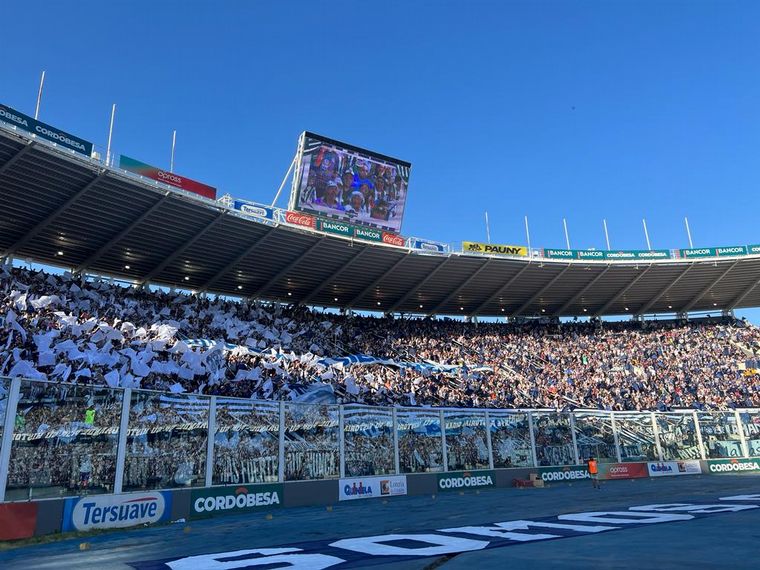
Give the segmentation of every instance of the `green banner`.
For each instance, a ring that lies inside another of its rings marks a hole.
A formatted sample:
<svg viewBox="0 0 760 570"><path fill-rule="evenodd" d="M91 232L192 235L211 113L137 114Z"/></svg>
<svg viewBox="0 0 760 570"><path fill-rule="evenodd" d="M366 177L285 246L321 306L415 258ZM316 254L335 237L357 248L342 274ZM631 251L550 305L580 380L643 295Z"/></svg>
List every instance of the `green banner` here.
<svg viewBox="0 0 760 570"><path fill-rule="evenodd" d="M191 492L191 503L190 516L194 518L207 517L216 514L243 512L248 512L258 510L267 510L281 507L283 502L283 484L263 484L261 485L244 485L195 489Z"/></svg>
<svg viewBox="0 0 760 570"><path fill-rule="evenodd" d="M753 255L755 255L760 254L760 244L756 244L752 245L748 245L747 248L747 253Z"/></svg>
<svg viewBox="0 0 760 570"><path fill-rule="evenodd" d="M663 259L670 259L670 250L622 250L618 251L604 251L605 259L614 260L640 260Z"/></svg>
<svg viewBox="0 0 760 570"><path fill-rule="evenodd" d="M354 238L361 239L369 241L375 241L379 242L382 241L382 231L377 229L360 226L354 226Z"/></svg>
<svg viewBox="0 0 760 570"><path fill-rule="evenodd" d="M495 486L495 472L491 470L476 471L452 472L438 474L438 488L442 491L449 491L454 490L487 488Z"/></svg>
<svg viewBox="0 0 760 570"><path fill-rule="evenodd" d="M669 250L615 250L611 251L595 250L577 250L555 249L544 249L544 257L552 259L570 259L593 260L638 260L669 259L671 255Z"/></svg>
<svg viewBox="0 0 760 570"><path fill-rule="evenodd" d="M585 465L574 465L570 466L564 466L540 468L537 470L542 480L546 482L565 482L590 478L590 476Z"/></svg>
<svg viewBox="0 0 760 570"><path fill-rule="evenodd" d="M600 250L576 250L577 256L578 259L587 260L602 260L605 256L605 252Z"/></svg>
<svg viewBox="0 0 760 570"><path fill-rule="evenodd" d="M720 247L716 248L716 252L719 257L726 256L742 256L747 255L747 246L728 246L726 247Z"/></svg>
<svg viewBox="0 0 760 570"><path fill-rule="evenodd" d="M353 237L353 226L345 222L322 219L318 219L317 230L329 233L346 236Z"/></svg>
<svg viewBox="0 0 760 570"><path fill-rule="evenodd" d="M679 257L684 258L694 258L713 257L717 256L715 248L697 248L693 249L679 249Z"/></svg>
<svg viewBox="0 0 760 570"><path fill-rule="evenodd" d="M707 472L711 474L732 473L760 472L760 458L732 458L730 459L708 460L707 463L708 468Z"/></svg>
<svg viewBox="0 0 760 570"><path fill-rule="evenodd" d="M544 257L554 259L577 259L577 250L553 249L544 249Z"/></svg>

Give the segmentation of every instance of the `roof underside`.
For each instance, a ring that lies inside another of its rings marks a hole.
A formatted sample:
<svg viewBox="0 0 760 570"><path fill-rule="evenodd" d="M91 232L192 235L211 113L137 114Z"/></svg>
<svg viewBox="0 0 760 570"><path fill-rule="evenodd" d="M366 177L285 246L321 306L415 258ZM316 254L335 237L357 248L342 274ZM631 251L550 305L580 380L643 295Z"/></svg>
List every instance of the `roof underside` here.
<svg viewBox="0 0 760 570"><path fill-rule="evenodd" d="M760 306L760 256L722 259L639 262L530 260L467 255L421 253L396 247L342 239L284 225L266 225L240 215L218 203L173 190L0 127L0 254L124 279L237 296L373 311L459 315L524 316L575 316L688 312Z"/></svg>

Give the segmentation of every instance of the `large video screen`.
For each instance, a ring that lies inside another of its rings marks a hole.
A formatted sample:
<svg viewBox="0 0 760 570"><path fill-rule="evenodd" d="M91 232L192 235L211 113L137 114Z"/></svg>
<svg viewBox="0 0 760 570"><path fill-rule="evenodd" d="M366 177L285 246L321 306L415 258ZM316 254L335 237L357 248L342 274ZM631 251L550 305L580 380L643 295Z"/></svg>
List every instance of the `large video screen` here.
<svg viewBox="0 0 760 570"><path fill-rule="evenodd" d="M363 225L400 233L406 202L411 165L412 164L304 131L300 141L300 159L294 179L290 208L359 225Z"/></svg>

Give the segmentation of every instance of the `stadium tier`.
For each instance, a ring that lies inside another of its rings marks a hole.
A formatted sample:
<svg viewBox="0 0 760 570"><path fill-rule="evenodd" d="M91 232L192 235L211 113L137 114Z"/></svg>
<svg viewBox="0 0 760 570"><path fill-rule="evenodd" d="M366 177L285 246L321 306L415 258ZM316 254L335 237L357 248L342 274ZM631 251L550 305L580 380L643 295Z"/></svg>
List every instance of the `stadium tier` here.
<svg viewBox="0 0 760 570"><path fill-rule="evenodd" d="M465 251L457 252L438 242L402 237L394 233L235 200L204 198L192 181L163 178L146 165L132 161L118 169L71 149L33 136L14 125L0 123L0 255L130 280L280 302L397 313L482 316L588 316L716 311L760 305L760 257L757 246L630 252L540 250L465 242Z"/></svg>

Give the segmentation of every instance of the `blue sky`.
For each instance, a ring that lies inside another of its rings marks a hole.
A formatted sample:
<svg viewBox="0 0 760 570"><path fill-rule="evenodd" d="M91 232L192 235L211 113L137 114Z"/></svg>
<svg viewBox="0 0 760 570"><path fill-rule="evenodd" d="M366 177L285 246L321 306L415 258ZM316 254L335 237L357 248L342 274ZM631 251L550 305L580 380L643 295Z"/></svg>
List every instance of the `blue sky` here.
<svg viewBox="0 0 760 570"><path fill-rule="evenodd" d="M111 103L118 104L113 148L145 162L168 167L172 129L178 130L175 170L239 197L270 202L295 151L298 134L306 129L413 162L404 233L448 242L485 239L484 210L490 212L492 242L525 244L523 216L529 216L533 247L564 247L562 217L567 218L573 248L604 247L602 219L607 218L613 249L645 248L641 219L646 218L654 248L687 247L683 218L689 217L695 246L759 243L760 175L757 159L760 147L760 2L450 2L385 1L381 2L51 2L17 3L0 39L4 55L0 75L0 101L32 115L41 70L48 72L40 118L105 147Z"/></svg>

